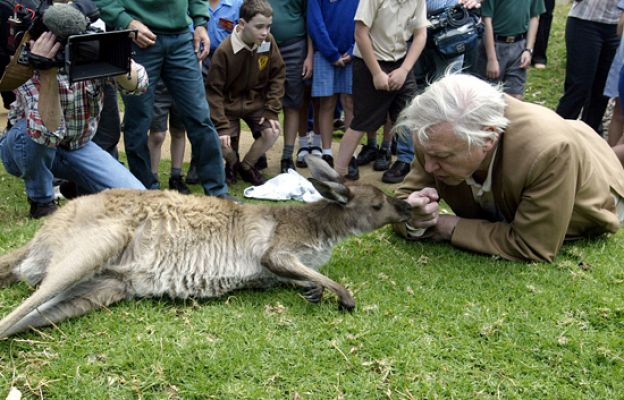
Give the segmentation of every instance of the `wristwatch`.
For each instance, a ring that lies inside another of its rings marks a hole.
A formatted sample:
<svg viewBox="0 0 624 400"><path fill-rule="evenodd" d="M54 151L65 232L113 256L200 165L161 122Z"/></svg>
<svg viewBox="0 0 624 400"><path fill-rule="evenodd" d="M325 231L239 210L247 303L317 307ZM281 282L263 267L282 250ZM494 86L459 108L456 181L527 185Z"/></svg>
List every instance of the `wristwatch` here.
<svg viewBox="0 0 624 400"><path fill-rule="evenodd" d="M533 53L533 49L527 48L526 48L522 51L524 52L528 51L532 57Z"/></svg>

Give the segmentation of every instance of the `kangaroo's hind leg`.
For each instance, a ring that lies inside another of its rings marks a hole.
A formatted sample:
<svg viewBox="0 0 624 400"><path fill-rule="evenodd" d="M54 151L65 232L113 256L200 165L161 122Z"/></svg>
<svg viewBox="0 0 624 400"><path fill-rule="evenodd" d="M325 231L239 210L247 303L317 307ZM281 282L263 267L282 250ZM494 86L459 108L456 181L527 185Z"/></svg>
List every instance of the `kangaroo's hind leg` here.
<svg viewBox="0 0 624 400"><path fill-rule="evenodd" d="M281 277L301 281L307 281L315 283L334 292L338 296L340 303L340 307L349 311L355 309L355 302L352 296L346 288L320 273L304 265L297 257L292 254L281 251L275 251L271 248L266 252L262 258L262 265L275 274ZM312 301L316 299L315 293L311 293ZM316 296L319 296L318 300L320 300L320 293Z"/></svg>
<svg viewBox="0 0 624 400"><path fill-rule="evenodd" d="M81 283L67 291L49 300L31 312L4 332L3 336L9 336L26 330L30 328L45 326L70 318L85 314L94 309L104 307L127 297L128 293L128 288L126 283L116 277L101 275Z"/></svg>
<svg viewBox="0 0 624 400"><path fill-rule="evenodd" d="M9 285L18 281L18 276L14 272L14 268L27 256L30 244L30 242L11 252L0 257L0 287L4 287Z"/></svg>
<svg viewBox="0 0 624 400"><path fill-rule="evenodd" d="M78 234L66 238L68 245L61 249L57 249L48 267L45 277L36 291L18 307L0 321L0 338L6 337L8 332L11 328L34 310L51 299L62 295L67 291L82 282L88 280L96 274L109 259L118 255L124 247L127 241L124 235L124 228L120 225L112 225L105 228L95 226L90 229L84 229Z"/></svg>

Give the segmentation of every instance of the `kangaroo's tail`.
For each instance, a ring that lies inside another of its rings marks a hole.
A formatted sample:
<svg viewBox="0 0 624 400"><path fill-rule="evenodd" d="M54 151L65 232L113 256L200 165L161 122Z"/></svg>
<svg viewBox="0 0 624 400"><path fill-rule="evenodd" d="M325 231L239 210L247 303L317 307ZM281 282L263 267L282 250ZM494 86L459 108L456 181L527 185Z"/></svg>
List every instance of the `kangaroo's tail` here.
<svg viewBox="0 0 624 400"><path fill-rule="evenodd" d="M20 262L24 260L28 253L29 247L29 243L28 243L11 252L0 257L0 287L4 287L16 282L18 280L18 276L14 273L14 269Z"/></svg>

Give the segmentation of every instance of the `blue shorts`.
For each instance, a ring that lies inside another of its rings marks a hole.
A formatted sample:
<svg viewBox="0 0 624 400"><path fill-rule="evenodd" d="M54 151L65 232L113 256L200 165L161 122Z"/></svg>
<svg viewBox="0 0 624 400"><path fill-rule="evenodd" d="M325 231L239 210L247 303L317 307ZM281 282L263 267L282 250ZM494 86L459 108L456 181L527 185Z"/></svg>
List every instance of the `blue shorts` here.
<svg viewBox="0 0 624 400"><path fill-rule="evenodd" d="M345 67L341 67L335 66L322 56L320 52L315 52L314 57L314 68L312 80L312 97L321 97L332 96L339 93L352 94L352 63L348 63Z"/></svg>

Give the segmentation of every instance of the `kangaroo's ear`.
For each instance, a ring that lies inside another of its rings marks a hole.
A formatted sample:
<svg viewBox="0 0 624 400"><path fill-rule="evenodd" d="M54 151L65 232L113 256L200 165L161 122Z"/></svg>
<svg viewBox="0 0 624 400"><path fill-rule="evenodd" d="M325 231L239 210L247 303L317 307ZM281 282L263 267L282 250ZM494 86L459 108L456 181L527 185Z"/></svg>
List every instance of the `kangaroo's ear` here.
<svg viewBox="0 0 624 400"><path fill-rule="evenodd" d="M338 173L325 162L321 157L311 155L307 154L304 158L312 176L317 179L323 181L342 182L342 180Z"/></svg>
<svg viewBox="0 0 624 400"><path fill-rule="evenodd" d="M339 183L333 182L321 181L317 179L313 178L309 178L309 180L321 195L321 196L330 201L335 202L342 205L346 205L352 197L352 195L349 188Z"/></svg>

